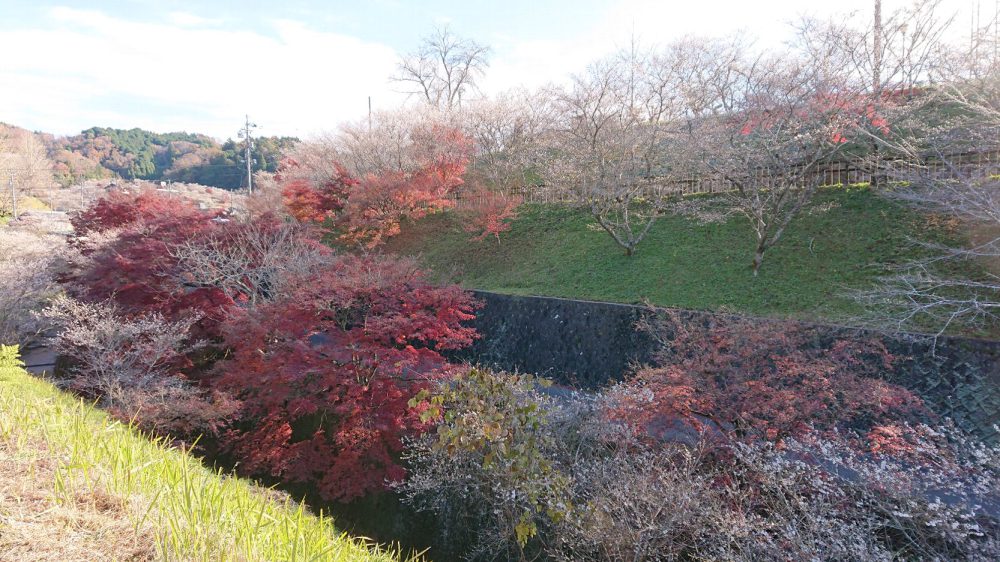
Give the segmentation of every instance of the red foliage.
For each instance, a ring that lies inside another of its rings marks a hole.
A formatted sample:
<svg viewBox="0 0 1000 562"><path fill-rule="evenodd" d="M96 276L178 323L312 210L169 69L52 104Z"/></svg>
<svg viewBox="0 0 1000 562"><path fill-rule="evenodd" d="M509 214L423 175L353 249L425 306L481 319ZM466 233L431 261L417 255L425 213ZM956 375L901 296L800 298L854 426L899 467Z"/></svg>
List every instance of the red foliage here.
<svg viewBox="0 0 1000 562"><path fill-rule="evenodd" d="M476 189L465 195L470 204L464 211L465 231L478 234L471 239L475 241L480 241L490 236L494 237L499 245L501 233L509 231L511 227L510 221L517 217L517 209L524 200L519 196L506 196L484 189Z"/></svg>
<svg viewBox="0 0 1000 562"><path fill-rule="evenodd" d="M784 118L793 118L801 124L827 122L830 128L829 141L835 144L844 144L850 142L855 130L862 128L871 128L886 136L890 133L890 125L888 120L871 101L870 96L846 94L840 92L816 95L801 107L793 112L794 117L785 115ZM747 136L758 131L769 131L779 125L782 118L780 112L772 112L767 107L743 114L740 135ZM892 103L903 94L897 95L883 95L882 103Z"/></svg>
<svg viewBox="0 0 1000 562"><path fill-rule="evenodd" d="M281 185L284 202L290 214L298 220L304 222L322 222L337 215L344 207L351 192L355 189L359 182L354 178L340 165L336 165L336 176L318 185L304 178L294 178L286 181L282 178L292 168L299 168L299 163L292 159L284 159L275 180Z"/></svg>
<svg viewBox="0 0 1000 562"><path fill-rule="evenodd" d="M868 433L866 437L869 444L869 449L872 453L879 454L886 454L894 456L898 456L907 455L913 453L915 448L912 440L913 436L911 432L910 428L894 424L874 426Z"/></svg>
<svg viewBox="0 0 1000 562"><path fill-rule="evenodd" d="M642 369L625 386L621 401L612 412L613 416L631 423L644 432L650 427L676 427L679 423L690 428L732 430L745 437L780 441L784 437L800 435L809 429L823 430L846 429L865 433L877 426L899 421L917 421L928 415L920 399L906 389L885 382L877 377L890 368L894 358L879 341L867 340L842 340L827 346L820 345L793 325L752 325L747 322L736 322L730 325L711 328L703 333L677 329L669 351L662 359L665 366Z"/></svg>
<svg viewBox="0 0 1000 562"><path fill-rule="evenodd" d="M436 287L428 284L410 262L386 258L346 257L319 272L290 298L234 315L225 326L226 340L234 351L220 367L219 387L231 392L243 401L243 422L228 434L228 444L249 473L268 473L287 481L313 484L327 500L348 501L384 486L386 480L399 480L405 473L397 461L403 437L423 429L418 415L406 405L415 394L448 371L441 351L469 345L476 333L459 323L471 319L475 303L469 295L456 287Z"/></svg>
<svg viewBox="0 0 1000 562"><path fill-rule="evenodd" d="M361 181L359 188L351 193L345 209L343 241L373 248L383 243L385 239L399 233L401 219L417 219L455 205L449 196L455 189L463 184L463 177L471 155L471 141L456 128L435 126L422 133L423 138L414 147L416 166L414 170L384 172L378 175L369 175Z"/></svg>
<svg viewBox="0 0 1000 562"><path fill-rule="evenodd" d="M70 221L74 228L74 237L84 237L92 233L98 233L114 229L122 228L137 224L143 224L157 221L164 217L180 222L186 220L197 221L214 216L198 210L187 201L167 196L152 190L146 190L135 194L119 191L114 191L99 199L91 206L71 217Z"/></svg>
<svg viewBox="0 0 1000 562"><path fill-rule="evenodd" d="M450 194L463 183L463 177L472 152L471 142L458 128L437 126L413 132L414 142L410 150L414 165L407 170L394 170L368 175L360 180L353 178L338 164L338 176L332 181L319 186L308 180L294 178L283 182L281 173L275 178L282 186L285 202L291 215L299 220L318 222L333 218L344 242L373 248L400 232L400 222L405 218L418 219L428 214L453 206ZM288 169L299 165L290 159L285 165Z"/></svg>
<svg viewBox="0 0 1000 562"><path fill-rule="evenodd" d="M154 192L145 192L137 195L113 194L73 218L76 242L81 245L86 234L121 228L120 234L105 246L90 249L89 259L81 263L74 273L63 279L72 294L85 301L96 302L112 299L127 315L155 312L163 313L168 319L177 319L194 310L203 315L199 325L201 335L210 334L225 315L225 310L234 304L232 297L213 287L186 287L177 281L181 276L171 250L183 242L207 235L219 227L212 219L217 215L200 211L186 200L167 198Z"/></svg>

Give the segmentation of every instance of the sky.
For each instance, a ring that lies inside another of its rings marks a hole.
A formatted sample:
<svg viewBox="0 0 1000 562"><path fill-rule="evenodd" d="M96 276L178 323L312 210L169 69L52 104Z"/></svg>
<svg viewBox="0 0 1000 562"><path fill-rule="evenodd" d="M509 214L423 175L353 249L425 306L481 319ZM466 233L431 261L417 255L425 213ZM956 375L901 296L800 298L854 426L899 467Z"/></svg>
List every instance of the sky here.
<svg viewBox="0 0 1000 562"><path fill-rule="evenodd" d="M92 1L0 0L0 121L57 135L71 135L93 126L196 132L223 139L235 136L247 114L259 127L257 134L308 137L333 129L341 122L362 118L367 112L369 96L376 110L411 102L390 79L401 56L416 49L422 38L440 26L491 47L490 66L480 86L486 95L517 87L531 88L565 80L592 61L628 44L633 36L646 45L664 44L687 35L719 36L743 32L756 39L760 47L778 49L792 36L791 23L806 14L827 18L870 13L872 0L807 1L803 0L484 0L325 0L122 0ZM956 14L956 28L967 29L976 0L942 0L945 12ZM994 13L997 0L979 0L983 20ZM908 5L909 0L882 0L884 12Z"/></svg>

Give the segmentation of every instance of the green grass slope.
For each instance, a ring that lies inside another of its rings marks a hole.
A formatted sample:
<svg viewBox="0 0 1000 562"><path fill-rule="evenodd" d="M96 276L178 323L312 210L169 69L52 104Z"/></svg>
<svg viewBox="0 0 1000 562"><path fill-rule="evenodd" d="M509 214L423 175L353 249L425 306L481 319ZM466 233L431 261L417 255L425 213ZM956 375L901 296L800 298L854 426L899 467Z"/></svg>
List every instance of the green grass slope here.
<svg viewBox="0 0 1000 562"><path fill-rule="evenodd" d="M157 559L195 561L316 561L393 560L397 557L338 532L329 518L312 515L302 505L237 478L223 476L204 467L197 459L158 440L152 440L78 399L25 372L17 361L15 347L0 346L0 448L34 467L45 467L54 474L51 482L44 482L32 469L37 486L47 486L58 504L73 503L78 497L110 497L127 507L121 517L129 519L134 532L151 536ZM0 539L4 533L5 514L0 512ZM122 553L111 552L108 561Z"/></svg>
<svg viewBox="0 0 1000 562"><path fill-rule="evenodd" d="M703 224L677 215L661 217L635 255L629 259L592 220L586 210L558 206L526 205L509 233L505 233L499 246L491 239L473 243L454 212L442 213L404 226L402 234L388 244L386 251L414 256L438 278L456 281L466 287L514 294L555 296L630 303L646 300L665 306L844 322L862 311L846 294L851 289L869 287L876 277L885 273L884 264L900 263L922 252L910 239L961 242L954 229L936 225L928 217L881 198L866 188L822 189L810 207L791 224L779 244L767 253L760 275L754 279L749 269L754 241L747 220L733 216L723 223Z"/></svg>

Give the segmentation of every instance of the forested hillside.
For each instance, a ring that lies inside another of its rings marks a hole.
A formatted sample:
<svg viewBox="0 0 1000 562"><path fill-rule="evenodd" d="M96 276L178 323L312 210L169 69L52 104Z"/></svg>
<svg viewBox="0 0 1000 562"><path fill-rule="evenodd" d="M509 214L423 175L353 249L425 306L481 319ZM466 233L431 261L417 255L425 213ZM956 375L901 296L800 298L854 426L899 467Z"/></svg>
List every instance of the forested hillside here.
<svg viewBox="0 0 1000 562"><path fill-rule="evenodd" d="M195 133L177 132L161 134L135 128L126 130L109 128L93 127L75 136L53 140L52 147L80 155L118 176L126 179L173 180L233 189L246 183L244 144L230 139L220 144L210 137ZM275 171L282 151L299 141L291 137L263 137L255 140L252 154L254 170ZM79 179L72 168L64 169L58 180L71 183Z"/></svg>
<svg viewBox="0 0 1000 562"><path fill-rule="evenodd" d="M0 136L15 137L35 136L45 149L55 181L64 186L72 185L83 180L118 177L125 179L162 180L180 181L236 190L246 183L245 145L242 141L227 140L221 144L211 137L202 134L182 132L157 133L137 128L125 129L93 127L73 136L61 137L39 132L33 133L15 126L0 123ZM254 139L252 171L275 171L283 151L299 141L293 137L263 137Z"/></svg>

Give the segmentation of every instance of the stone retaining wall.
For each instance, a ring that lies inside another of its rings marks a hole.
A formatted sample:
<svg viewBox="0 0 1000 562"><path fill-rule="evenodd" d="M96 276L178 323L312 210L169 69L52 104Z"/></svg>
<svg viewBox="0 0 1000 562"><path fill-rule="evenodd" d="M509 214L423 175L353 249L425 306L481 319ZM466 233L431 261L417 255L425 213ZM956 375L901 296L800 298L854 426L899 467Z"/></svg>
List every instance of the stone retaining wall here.
<svg viewBox="0 0 1000 562"><path fill-rule="evenodd" d="M526 297L476 291L476 296L485 303L473 324L483 337L471 348L460 353L458 358L509 370L519 370L549 377L559 383L585 389L595 389L626 376L634 364L650 362L656 349L655 341L635 328L636 321L650 310L640 306L544 297ZM857 329L819 324L802 324L819 342L856 337L876 337L881 339L893 354L902 358L886 379L915 391L939 414L953 418L960 426L990 441L1000 441L994 425L1000 424L1000 342L965 338L943 337L934 342L923 338L895 336ZM706 324L733 322L738 316L679 310L675 315L683 322ZM776 322L760 318L759 322Z"/></svg>

